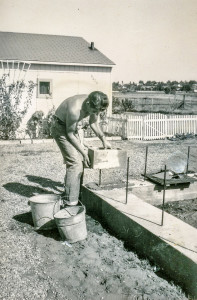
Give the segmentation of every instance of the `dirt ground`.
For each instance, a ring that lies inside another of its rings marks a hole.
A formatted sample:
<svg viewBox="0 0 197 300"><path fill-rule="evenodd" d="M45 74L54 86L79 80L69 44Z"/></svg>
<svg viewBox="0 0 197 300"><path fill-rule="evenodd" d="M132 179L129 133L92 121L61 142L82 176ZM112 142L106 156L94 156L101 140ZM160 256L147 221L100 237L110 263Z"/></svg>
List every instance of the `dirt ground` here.
<svg viewBox="0 0 197 300"><path fill-rule="evenodd" d="M0 146L1 181L2 185L0 193L1 207L0 211L1 229L0 233L1 241L1 287L1 294L0 299L18 300L25 299L56 299L61 300L74 299L118 299L171 299L189 299L180 288L162 275L158 266L151 264L144 258L139 258L136 253L127 248L125 244L114 236L96 220L87 215L86 217L88 233L88 239L74 244L70 247L62 243L57 229L46 231L34 231L28 199L35 194L48 193L59 193L64 189L62 184L65 171L59 151L55 143L28 145L14 145ZM149 144L148 168L150 172L158 171L165 163L165 159L173 152L179 149L186 154L188 145L192 146L190 152L190 167L197 171L196 147L197 143L195 139L189 141L171 142L167 141L147 142L112 141L113 148L119 147L128 150L128 154L131 158L130 163L130 177L140 178L144 170L145 147ZM107 182L119 182L126 178L125 170L102 170L102 181ZM98 170L92 170L86 169L83 183L98 182ZM95 146L100 142L88 142Z"/></svg>
<svg viewBox="0 0 197 300"><path fill-rule="evenodd" d="M197 199L190 199L192 200L187 200L171 202L165 204L164 207L164 208L166 212L171 214L185 222L194 227L197 228ZM161 204L158 208L162 208Z"/></svg>

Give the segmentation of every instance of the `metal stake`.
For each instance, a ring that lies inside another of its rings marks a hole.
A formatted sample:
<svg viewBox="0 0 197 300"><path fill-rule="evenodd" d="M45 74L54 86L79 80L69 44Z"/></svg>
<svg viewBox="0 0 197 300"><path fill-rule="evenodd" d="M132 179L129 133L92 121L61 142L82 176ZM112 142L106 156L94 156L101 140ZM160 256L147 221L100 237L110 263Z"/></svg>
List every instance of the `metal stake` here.
<svg viewBox="0 0 197 300"><path fill-rule="evenodd" d="M128 157L127 160L127 174L126 187L126 203L124 204L127 204L128 198L128 185L129 171L129 165L130 157Z"/></svg>
<svg viewBox="0 0 197 300"><path fill-rule="evenodd" d="M147 169L147 162L148 150L148 146L146 146L146 150L145 159L145 167L144 176L144 180L145 180Z"/></svg>
<svg viewBox="0 0 197 300"><path fill-rule="evenodd" d="M162 215L161 226L163 226L164 216L164 211L165 197L166 183L166 165L165 165L164 180L163 194L163 198L162 211Z"/></svg>
<svg viewBox="0 0 197 300"><path fill-rule="evenodd" d="M189 162L190 150L190 146L188 146L188 150L187 161L186 174L187 176L188 172Z"/></svg>
<svg viewBox="0 0 197 300"><path fill-rule="evenodd" d="M99 169L99 187L101 184L101 169Z"/></svg>

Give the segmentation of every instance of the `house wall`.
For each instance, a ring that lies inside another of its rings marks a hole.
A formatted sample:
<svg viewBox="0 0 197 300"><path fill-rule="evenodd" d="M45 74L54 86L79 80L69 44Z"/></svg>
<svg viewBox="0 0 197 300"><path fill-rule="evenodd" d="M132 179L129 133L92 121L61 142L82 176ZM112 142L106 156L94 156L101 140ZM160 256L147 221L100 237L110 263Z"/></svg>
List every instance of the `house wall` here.
<svg viewBox="0 0 197 300"><path fill-rule="evenodd" d="M39 79L48 79L52 80L52 97L48 97L47 99L37 98L37 95L34 96L35 102L36 102L35 107L36 110L42 110L45 114L53 105L56 107L65 99L71 96L78 94L88 94L93 91L99 90L107 94L110 100L109 114L111 112L112 100L112 95L111 68L103 67L70 66L40 65L32 65L27 75L26 79L29 80L30 79L36 82Z"/></svg>
<svg viewBox="0 0 197 300"><path fill-rule="evenodd" d="M57 107L63 100L71 96L78 94L88 94L93 91L101 91L107 94L110 100L110 105L108 109L108 115L110 115L112 111L112 96L111 67L81 66L48 65L46 64L32 64L27 72L22 71L20 75L19 74L19 70L16 71L16 64L12 70L11 65L10 66L10 82L12 77L19 78L17 77L23 78L24 76L26 82L30 80L36 83L40 79L52 80L52 97L38 98L37 95L37 87L35 88L31 106L29 109L27 114L24 119L23 123L24 125L35 111L43 111L45 116L53 106ZM9 71L1 69L0 72Z"/></svg>

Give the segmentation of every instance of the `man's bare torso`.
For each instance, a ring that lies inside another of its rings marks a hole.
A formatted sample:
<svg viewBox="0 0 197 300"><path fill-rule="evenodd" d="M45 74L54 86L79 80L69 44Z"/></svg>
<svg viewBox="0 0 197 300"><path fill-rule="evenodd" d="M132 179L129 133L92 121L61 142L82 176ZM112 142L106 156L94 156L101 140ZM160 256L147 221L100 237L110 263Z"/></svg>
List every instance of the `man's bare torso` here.
<svg viewBox="0 0 197 300"><path fill-rule="evenodd" d="M87 116L83 114L82 107L82 106L85 100L87 99L88 95L84 94L82 95L76 95L68 98L63 101L56 110L55 113L56 117L57 117L63 122L66 124L68 121L68 117L69 119L69 120L73 120L73 122L77 122L81 120Z"/></svg>

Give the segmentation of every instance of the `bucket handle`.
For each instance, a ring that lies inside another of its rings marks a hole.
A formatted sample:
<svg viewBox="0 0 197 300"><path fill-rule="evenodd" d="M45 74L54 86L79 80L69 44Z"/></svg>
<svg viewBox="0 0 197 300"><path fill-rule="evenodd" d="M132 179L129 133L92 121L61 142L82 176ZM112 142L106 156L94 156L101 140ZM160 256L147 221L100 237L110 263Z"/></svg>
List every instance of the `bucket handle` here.
<svg viewBox="0 0 197 300"><path fill-rule="evenodd" d="M53 210L53 218L45 217L45 216L38 219L38 221L42 220L43 219L47 219L45 218L52 220L54 219L54 214L55 216L54 210L56 205L59 200L57 200L54 205Z"/></svg>
<svg viewBox="0 0 197 300"><path fill-rule="evenodd" d="M53 209L53 218L55 214L55 212L54 211L57 203L61 200L59 199L55 201Z"/></svg>
<svg viewBox="0 0 197 300"><path fill-rule="evenodd" d="M53 220L54 219L55 211L54 211L57 203L59 202L59 199L55 201L53 208L53 218L45 217L45 216L38 219L39 222L40 220L48 218L48 219Z"/></svg>
<svg viewBox="0 0 197 300"><path fill-rule="evenodd" d="M78 199L78 201L81 205L81 206L85 208L84 204Z"/></svg>

